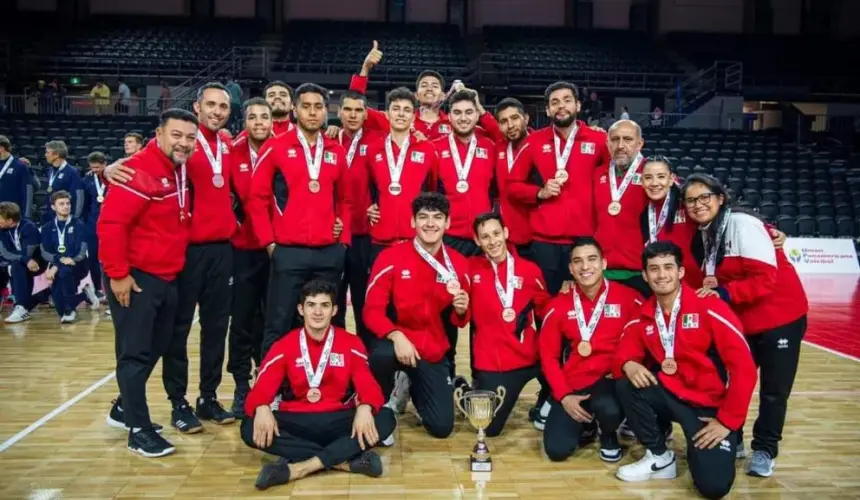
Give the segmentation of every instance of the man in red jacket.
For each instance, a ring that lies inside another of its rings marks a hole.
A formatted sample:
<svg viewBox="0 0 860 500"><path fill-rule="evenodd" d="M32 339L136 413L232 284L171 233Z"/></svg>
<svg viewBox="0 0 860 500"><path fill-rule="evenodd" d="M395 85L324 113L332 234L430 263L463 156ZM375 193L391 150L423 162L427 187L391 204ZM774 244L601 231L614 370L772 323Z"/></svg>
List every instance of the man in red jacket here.
<svg viewBox="0 0 860 500"><path fill-rule="evenodd" d="M198 122L196 117L185 110L171 109L162 113L155 140L128 161L128 165L136 171L129 182L108 191L96 229L101 242L99 257L110 283L108 298L114 323L117 361L116 374L121 396L115 400L107 420L110 425L129 429L128 449L147 457L159 457L172 453L176 448L158 434L162 428L151 421L146 398L146 383L157 361L166 351L174 334L174 324L178 301L177 276L185 264L191 222L188 212L187 174L185 164L194 152Z"/></svg>
<svg viewBox="0 0 860 500"><path fill-rule="evenodd" d="M278 136L290 131L294 128L290 118L292 110L292 101L293 89L288 85L281 81L276 80L270 82L265 88L263 94L266 101L271 109L272 121L272 136ZM235 138L234 142L247 138L248 134L248 130L244 130Z"/></svg>
<svg viewBox="0 0 860 500"><path fill-rule="evenodd" d="M264 333L263 354L297 323L296 310L302 285L313 278L338 283L343 272L346 248L351 242L352 197L345 151L337 142L324 136L322 131L327 113L328 91L316 84L306 83L296 90L296 110L298 125L294 130L271 140L261 155L253 179L247 211L258 239L266 246L271 259L272 272L270 276Z"/></svg>
<svg viewBox="0 0 860 500"><path fill-rule="evenodd" d="M179 301L171 344L164 356L162 378L169 399L173 407L170 423L182 433L196 433L204 430L199 419L211 420L218 424L232 423L236 418L218 402L216 392L221 382L232 295L233 251L230 240L238 226L234 213L231 192L230 141L221 131L230 115L230 95L221 83L206 83L198 91L194 107L199 123L196 153L187 161L188 179L190 184L188 216L191 220L190 237L185 266L178 277ZM186 399L188 380L187 341L198 303L201 341L200 356L200 394L193 411ZM133 169L121 165L107 168L104 174L114 182L122 182Z"/></svg>
<svg viewBox="0 0 860 500"><path fill-rule="evenodd" d="M227 370L234 376L235 388L231 412L238 417L244 413L244 402L250 388L252 359L258 370L261 365L261 350L263 338L263 318L268 285L270 259L263 244L257 237L245 209L249 200L253 175L256 171L259 157L265 143L273 134L272 110L267 101L261 98L254 98L245 102L243 107L245 127L244 133L233 141L231 168L232 188L234 196L233 209L240 226L232 238L232 243L234 250L233 289Z"/></svg>
<svg viewBox="0 0 860 500"><path fill-rule="evenodd" d="M553 300L541 329L540 342L540 357L544 375L548 381L552 391L551 407L544 432L544 449L552 461L563 461L573 454L577 447L585 426L597 419L600 429L600 458L607 462L617 462L623 457L617 433L623 417L611 375L615 353L625 324L636 317L640 305L634 290L608 282L604 276L607 263L600 245L593 237L581 237L574 243L569 266L575 285L569 290L561 293Z"/></svg>
<svg viewBox="0 0 860 500"><path fill-rule="evenodd" d="M623 481L645 481L651 479L671 479L676 477L676 457L666 446L665 436L658 426L658 414L680 423L686 439L687 460L695 488L706 498L721 498L730 492L734 479L737 432L744 424L757 379L756 368L739 321L728 305L717 297L698 297L695 290L681 284L684 273L681 249L672 242L657 241L646 246L642 256L643 274L654 295L640 310L640 316L626 325L620 344L614 370L616 377L626 377L619 381L617 389L629 425L645 448L645 456L637 462L620 467L615 475ZM660 363L660 372L652 373L644 364L648 358Z"/></svg>
<svg viewBox="0 0 860 500"><path fill-rule="evenodd" d="M470 299L474 332L471 337L471 353L473 357L473 384L474 389L495 391L500 385L506 388L507 395L501 407L486 430L488 437L500 434L525 385L540 374L538 362L538 337L534 320L544 315L551 300L539 268L533 263L508 250L509 231L498 213L487 213L478 216L473 222L474 240L484 253L469 260L469 274L472 280Z"/></svg>
<svg viewBox="0 0 860 500"><path fill-rule="evenodd" d="M500 134L497 138L496 147L497 151L496 182L499 188L499 203L500 211L510 232L509 242L515 245L519 254L524 257L530 258L531 229L529 219L530 206L515 202L509 194L507 183L510 177L514 162L521 149L525 144L525 140L529 133L528 125L529 117L522 103L514 98L505 98L497 105L495 112ZM492 128L484 126L490 132Z"/></svg>
<svg viewBox="0 0 860 500"><path fill-rule="evenodd" d="M245 410L247 416L241 424L241 436L246 445L280 457L276 463L264 465L256 480L256 487L261 490L300 479L318 471L333 469L378 477L384 472L380 456L369 450L394 432L396 420L391 409L383 406L383 395L368 366L366 352L360 339L346 330L331 325L336 309L336 284L313 279L302 287L298 313L303 317L304 327L276 341L267 354L255 384L246 401Z"/></svg>
<svg viewBox="0 0 860 500"><path fill-rule="evenodd" d="M449 203L443 195L436 193L421 193L412 203L414 239L391 247L383 251L373 265L365 304L364 317L366 325L380 340L371 355L371 368L387 399L390 395L394 384L394 373L399 370L405 372L411 383L411 397L426 430L432 437L447 438L453 430L454 418L452 378L446 353L451 347L443 324L447 321L461 327L469 323L469 300L470 284L467 259L443 243L443 235L449 224Z"/></svg>
<svg viewBox="0 0 860 500"><path fill-rule="evenodd" d="M642 169L645 162L640 150L644 144L640 126L631 120L619 120L608 129L608 146L611 158L609 165L603 166L595 173L593 189L596 230L595 237L604 249L608 267L605 277L631 287L646 296L650 291L642 276L640 265L641 254L644 243L640 226L640 216L646 208L648 200L642 185Z"/></svg>

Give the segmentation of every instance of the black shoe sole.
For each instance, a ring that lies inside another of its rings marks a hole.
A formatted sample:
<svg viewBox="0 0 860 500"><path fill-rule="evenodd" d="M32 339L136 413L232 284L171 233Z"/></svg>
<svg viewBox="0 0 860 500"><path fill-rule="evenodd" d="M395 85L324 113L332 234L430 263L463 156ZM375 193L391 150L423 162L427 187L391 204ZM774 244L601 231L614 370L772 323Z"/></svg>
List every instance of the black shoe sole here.
<svg viewBox="0 0 860 500"><path fill-rule="evenodd" d="M221 420L217 420L213 418L202 416L198 414L196 415L199 419L212 422L219 425L226 425L234 423L236 421L236 417L232 416Z"/></svg>
<svg viewBox="0 0 860 500"><path fill-rule="evenodd" d="M187 428L184 430L177 426L175 423L171 422L171 426L175 428L179 432L182 434L194 434L202 432L205 430L204 426L202 425L195 427Z"/></svg>
<svg viewBox="0 0 860 500"><path fill-rule="evenodd" d="M175 452L175 447L170 447L163 450L157 453L150 453L145 451L141 448L136 448L129 445L128 444L127 449L144 457L149 458L157 458L169 455Z"/></svg>

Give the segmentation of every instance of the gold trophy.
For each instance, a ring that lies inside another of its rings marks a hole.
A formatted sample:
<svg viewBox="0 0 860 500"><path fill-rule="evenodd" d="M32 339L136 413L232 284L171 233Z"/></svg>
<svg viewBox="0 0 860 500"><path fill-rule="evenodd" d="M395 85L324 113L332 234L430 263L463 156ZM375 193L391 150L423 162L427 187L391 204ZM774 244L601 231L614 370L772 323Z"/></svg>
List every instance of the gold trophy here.
<svg viewBox="0 0 860 500"><path fill-rule="evenodd" d="M485 440L485 429L492 421L504 402L506 391L503 386L499 386L495 392L491 391L477 390L465 392L460 388L455 389L454 398L457 406L477 430L477 441L471 455L471 472L492 472L492 463L490 453Z"/></svg>

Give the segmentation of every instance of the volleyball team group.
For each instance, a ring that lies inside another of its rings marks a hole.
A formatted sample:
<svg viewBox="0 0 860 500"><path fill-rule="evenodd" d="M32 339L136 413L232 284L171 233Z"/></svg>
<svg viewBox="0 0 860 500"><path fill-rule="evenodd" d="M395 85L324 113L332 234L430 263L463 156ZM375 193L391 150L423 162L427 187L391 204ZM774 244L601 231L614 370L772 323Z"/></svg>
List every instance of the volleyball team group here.
<svg viewBox="0 0 860 500"><path fill-rule="evenodd" d="M443 77L432 70L420 73L414 90L400 87L387 93L384 112L369 107L365 93L369 77L383 55L376 43L340 100L340 127L327 126L330 92L310 82L293 89L282 82L270 82L263 98L248 99L242 108L245 130L234 138L223 130L230 115L230 94L215 82L201 87L193 111L165 110L153 139L137 153L103 170L107 190L95 229L116 336L118 396L107 422L128 429L128 448L149 458L176 451L149 415L145 385L157 361L162 358L164 387L172 404L171 425L181 433L201 433L204 420L225 426L239 419L243 442L279 458L263 466L255 486L262 489L294 481L318 471L334 469L377 477L384 471L376 446L394 446L397 418L411 401L428 436L444 440L455 430L454 388L494 391L503 386L507 395L485 434L501 435L525 385L537 378L541 389L529 417L543 434L544 452L550 461L569 461L577 448L598 441L600 460L625 463L615 473L623 482L676 478L678 461L669 444L677 421L686 440L686 458L695 488L705 498L721 498L731 490L738 458L749 476L773 475L806 324L807 300L799 278L781 249L785 237L753 213L734 207L725 186L707 174L678 179L667 157L643 157L644 133L635 122L622 119L603 132L578 120L579 89L568 81L549 85L544 94L549 127L531 131L524 105L508 97L487 113L475 92L456 81L447 92ZM197 310L200 326L200 392L193 409L188 401L188 335ZM225 354L236 388L230 411L217 400ZM760 402L750 445L745 447L743 428L757 382ZM469 365L454 364L458 335L469 334ZM621 441L637 439L644 449L625 460ZM348 289L356 332L345 330Z"/></svg>

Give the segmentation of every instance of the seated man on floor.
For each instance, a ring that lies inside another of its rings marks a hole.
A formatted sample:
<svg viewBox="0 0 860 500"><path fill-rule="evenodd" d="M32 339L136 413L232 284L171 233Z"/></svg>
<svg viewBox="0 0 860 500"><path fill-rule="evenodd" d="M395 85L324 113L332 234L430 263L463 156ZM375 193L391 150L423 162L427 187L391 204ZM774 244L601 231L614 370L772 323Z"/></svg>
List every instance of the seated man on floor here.
<svg viewBox="0 0 860 500"><path fill-rule="evenodd" d="M369 450L394 432L396 420L392 409L383 406L383 395L368 366L365 348L359 337L330 324L336 311L336 285L315 279L303 286L297 312L303 317L304 327L285 335L272 346L264 359L255 384L247 397L245 407L246 417L241 424L241 436L246 445L280 457L276 463L264 465L256 481L256 487L261 490L302 478L318 471L333 469L379 477L383 471L380 456Z"/></svg>
<svg viewBox="0 0 860 500"><path fill-rule="evenodd" d="M643 276L653 292L652 298L641 307L638 318L629 322L624 330L614 365L614 374L619 378L617 391L629 425L645 448L645 455L637 462L621 466L616 474L619 479L630 482L676 478L676 454L666 446L664 433L660 429L657 419L668 419L679 423L685 435L687 461L695 488L703 496L710 499L722 498L730 492L735 478L735 461L738 433L744 424L757 378L756 368L739 320L726 303L716 296L698 297L695 289L683 284L682 250L672 242L659 241L646 245L642 258ZM649 359L660 363L660 371L654 373L646 367Z"/></svg>
<svg viewBox="0 0 860 500"><path fill-rule="evenodd" d="M0 207L0 266L7 266L11 268L10 273L12 293L15 298L15 306L11 314L4 321L8 323L18 323L30 319L30 311L40 303L46 301L50 290L46 289L37 294L33 294L34 279L46 270L47 264L41 256L40 243L41 238L38 227L28 219L22 219L20 207L15 202L1 202Z"/></svg>

